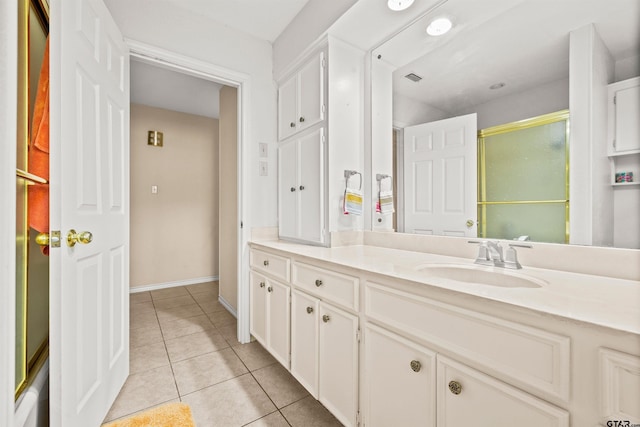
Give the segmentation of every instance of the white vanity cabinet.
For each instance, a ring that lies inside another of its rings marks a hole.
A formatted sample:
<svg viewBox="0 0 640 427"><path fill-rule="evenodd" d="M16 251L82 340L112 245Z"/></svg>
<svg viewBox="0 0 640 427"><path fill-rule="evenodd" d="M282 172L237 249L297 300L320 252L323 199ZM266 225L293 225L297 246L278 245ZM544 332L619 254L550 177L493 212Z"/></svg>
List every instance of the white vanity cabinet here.
<svg viewBox="0 0 640 427"><path fill-rule="evenodd" d="M311 56L295 73L280 84L278 91L278 128L279 140L281 141L322 121L325 117L325 72L326 66L324 50Z"/></svg>
<svg viewBox="0 0 640 427"><path fill-rule="evenodd" d="M364 329L364 389L363 393L364 417L367 426L375 427L400 426L413 426L434 427L436 420L436 353L426 348L372 324L367 324Z"/></svg>
<svg viewBox="0 0 640 427"><path fill-rule="evenodd" d="M256 249L250 249L250 333L284 366L289 369L290 341L290 297L291 291L288 283L290 275L290 259Z"/></svg>
<svg viewBox="0 0 640 427"><path fill-rule="evenodd" d="M310 132L282 143L279 149L279 175L278 179L279 227L280 237L322 244L325 242L325 209L324 204L325 192L324 187L325 129L321 127Z"/></svg>
<svg viewBox="0 0 640 427"><path fill-rule="evenodd" d="M341 287L345 282L354 286L357 293L357 279L338 273L324 270L324 274L319 275L322 270L310 265L293 262L292 284L299 289L292 290L291 328L291 372L310 393L332 412L335 417L347 426L355 426L358 407L358 353L359 317L339 307L334 302L342 302ZM350 295L354 292L353 287L345 291ZM315 292L315 296L304 291Z"/></svg>

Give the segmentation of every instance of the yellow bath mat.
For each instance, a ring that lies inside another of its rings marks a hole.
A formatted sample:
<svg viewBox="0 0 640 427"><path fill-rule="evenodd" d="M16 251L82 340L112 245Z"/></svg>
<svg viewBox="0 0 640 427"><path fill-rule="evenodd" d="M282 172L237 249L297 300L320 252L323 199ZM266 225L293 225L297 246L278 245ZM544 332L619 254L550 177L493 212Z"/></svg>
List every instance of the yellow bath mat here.
<svg viewBox="0 0 640 427"><path fill-rule="evenodd" d="M102 427L196 427L192 418L189 405L182 403L170 403L134 415L129 417L118 420L102 425Z"/></svg>

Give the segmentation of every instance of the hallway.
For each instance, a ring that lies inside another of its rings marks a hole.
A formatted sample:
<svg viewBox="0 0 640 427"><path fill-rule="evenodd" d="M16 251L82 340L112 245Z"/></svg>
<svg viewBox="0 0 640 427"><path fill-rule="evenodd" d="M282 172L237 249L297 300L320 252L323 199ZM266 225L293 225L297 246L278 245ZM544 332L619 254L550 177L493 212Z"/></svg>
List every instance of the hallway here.
<svg viewBox="0 0 640 427"><path fill-rule="evenodd" d="M341 426L339 422L318 402L258 343L240 344L236 338L236 319L218 301L218 282L210 282L201 284L130 294L130 375L105 420L107 422L165 403L182 401L190 405L197 427L284 426Z"/></svg>

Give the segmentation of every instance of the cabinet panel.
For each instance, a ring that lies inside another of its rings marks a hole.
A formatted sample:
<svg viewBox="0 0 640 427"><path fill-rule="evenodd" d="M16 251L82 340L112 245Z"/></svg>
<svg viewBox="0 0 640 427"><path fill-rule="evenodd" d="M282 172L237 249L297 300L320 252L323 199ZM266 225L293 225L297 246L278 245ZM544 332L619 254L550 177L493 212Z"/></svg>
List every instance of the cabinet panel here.
<svg viewBox="0 0 640 427"><path fill-rule="evenodd" d="M288 282L290 277L290 262L289 258L284 257L272 254L256 249L250 249L250 264L252 268L261 272L279 279Z"/></svg>
<svg viewBox="0 0 640 427"><path fill-rule="evenodd" d="M541 330L466 310L372 283L367 283L365 291L365 311L368 317L375 319L439 346L446 348L502 376L506 376L514 384L535 389L566 401L569 399L569 379L570 339Z"/></svg>
<svg viewBox="0 0 640 427"><path fill-rule="evenodd" d="M374 325L367 325L365 329L365 386L366 412L364 421L367 426L379 426L384 427L396 425L409 427L413 426L430 427L435 425L436 354L429 350Z"/></svg>
<svg viewBox="0 0 640 427"><path fill-rule="evenodd" d="M358 367L358 343L356 337L358 326L358 318L352 315L323 302L320 302L320 343L319 362L320 366L319 379L319 400L339 421L348 426L355 426L358 397L358 383L357 379Z"/></svg>
<svg viewBox="0 0 640 427"><path fill-rule="evenodd" d="M301 131L323 120L324 120L324 89L323 68L324 53L321 53L315 56L300 69L298 76L298 130Z"/></svg>
<svg viewBox="0 0 640 427"><path fill-rule="evenodd" d="M616 151L621 152L635 150L640 150L640 122L637 117L640 117L640 86L636 86L620 89L615 92L616 101L615 128L616 135L615 138L615 147Z"/></svg>
<svg viewBox="0 0 640 427"><path fill-rule="evenodd" d="M297 120L298 120L296 108L297 96L297 76L294 76L278 87L278 121L279 139L282 140L294 134L297 129Z"/></svg>
<svg viewBox="0 0 640 427"><path fill-rule="evenodd" d="M324 193L323 139L325 130L321 128L300 139L299 146L299 159L300 163L299 170L300 178L298 182L299 200L299 217L298 215L300 237L304 240L320 242L323 240L324 209L322 197Z"/></svg>
<svg viewBox="0 0 640 427"><path fill-rule="evenodd" d="M297 152L298 142L294 140L280 144L279 151L279 158L278 165L279 175L278 179L279 183L278 199L279 205L279 233L280 237L296 238L298 226L297 220L298 214L298 179L297 175L298 163L298 156Z"/></svg>
<svg viewBox="0 0 640 427"><path fill-rule="evenodd" d="M289 369L290 340L290 287L271 280L267 280L267 347L275 358L284 366Z"/></svg>
<svg viewBox="0 0 640 427"><path fill-rule="evenodd" d="M604 421L627 420L636 424L640 424L640 357L609 349L601 348L599 354L601 370L600 388L602 395L602 415Z"/></svg>
<svg viewBox="0 0 640 427"><path fill-rule="evenodd" d="M439 355L437 359L437 427L479 426L502 427L522 426L529 427L569 427L569 413L559 408L486 375ZM456 384L461 387L456 389Z"/></svg>
<svg viewBox="0 0 640 427"><path fill-rule="evenodd" d="M292 283L302 288L323 298L358 311L359 301L359 294L358 290L359 278L335 272L329 270L298 262L294 262L292 266Z"/></svg>
<svg viewBox="0 0 640 427"><path fill-rule="evenodd" d="M291 319L291 373L307 390L314 398L318 399L318 375L319 371L318 367L319 333L319 300L298 291L292 290Z"/></svg>
<svg viewBox="0 0 640 427"><path fill-rule="evenodd" d="M267 346L266 333L266 314L265 310L266 304L266 278L251 271L250 274L250 332L256 339L260 343L264 346Z"/></svg>

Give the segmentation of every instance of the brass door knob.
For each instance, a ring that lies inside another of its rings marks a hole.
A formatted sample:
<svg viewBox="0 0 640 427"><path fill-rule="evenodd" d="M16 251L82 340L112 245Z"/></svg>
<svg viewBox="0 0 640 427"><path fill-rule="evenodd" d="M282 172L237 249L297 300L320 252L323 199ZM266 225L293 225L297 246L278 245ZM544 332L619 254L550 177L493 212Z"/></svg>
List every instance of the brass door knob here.
<svg viewBox="0 0 640 427"><path fill-rule="evenodd" d="M60 247L60 231L52 231L49 233L40 233L35 237L35 241L38 245L43 246L50 246L54 248Z"/></svg>
<svg viewBox="0 0 640 427"><path fill-rule="evenodd" d="M459 382L455 381L450 381L448 385L449 389L454 395L458 395L460 394L462 390L462 386Z"/></svg>
<svg viewBox="0 0 640 427"><path fill-rule="evenodd" d="M316 286L319 287L323 285L323 284L322 280L316 280L315 283Z"/></svg>
<svg viewBox="0 0 640 427"><path fill-rule="evenodd" d="M313 307L310 306L306 308L307 313L311 314L311 312L312 314L314 310Z"/></svg>
<svg viewBox="0 0 640 427"><path fill-rule="evenodd" d="M74 231L76 230L70 229L67 235L67 245L72 248L76 243L87 244L91 242L93 237L91 233L87 231L79 232Z"/></svg>
<svg viewBox="0 0 640 427"><path fill-rule="evenodd" d="M421 365L420 361L416 360L412 360L410 363L410 365L411 369L415 372L419 372L421 369Z"/></svg>
<svg viewBox="0 0 640 427"><path fill-rule="evenodd" d="M325 323L329 322L330 318L330 316L328 315L323 315L322 318L323 322Z"/></svg>

